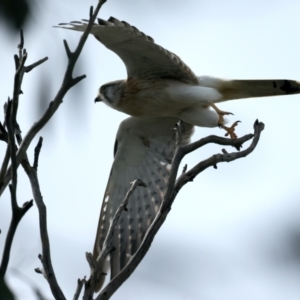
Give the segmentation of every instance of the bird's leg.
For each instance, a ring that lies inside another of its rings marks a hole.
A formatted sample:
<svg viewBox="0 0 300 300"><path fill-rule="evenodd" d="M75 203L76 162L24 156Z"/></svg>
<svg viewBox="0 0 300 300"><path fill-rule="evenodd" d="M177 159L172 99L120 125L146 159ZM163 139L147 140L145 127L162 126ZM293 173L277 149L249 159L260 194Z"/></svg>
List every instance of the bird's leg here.
<svg viewBox="0 0 300 300"><path fill-rule="evenodd" d="M219 116L218 126L220 126L224 124L224 120L223 116L226 115L233 115L233 113L228 112L220 110L214 103L210 104L210 106L216 111Z"/></svg>
<svg viewBox="0 0 300 300"><path fill-rule="evenodd" d="M237 136L234 131L235 131L235 127L237 126L240 121L237 121L233 123L230 127L225 126L224 123L224 115L233 115L233 113L222 111L213 103L212 102L211 106L217 113L219 116L218 126L221 128L223 128L226 132L225 136L227 136L229 135L231 139L233 139L237 138Z"/></svg>
<svg viewBox="0 0 300 300"><path fill-rule="evenodd" d="M224 124L220 124L219 127L224 129L226 132L225 136L228 136L229 135L231 139L236 139L237 137L237 136L234 131L235 131L235 127L237 126L239 122L240 122L242 121L238 121L234 122L230 127L225 126Z"/></svg>

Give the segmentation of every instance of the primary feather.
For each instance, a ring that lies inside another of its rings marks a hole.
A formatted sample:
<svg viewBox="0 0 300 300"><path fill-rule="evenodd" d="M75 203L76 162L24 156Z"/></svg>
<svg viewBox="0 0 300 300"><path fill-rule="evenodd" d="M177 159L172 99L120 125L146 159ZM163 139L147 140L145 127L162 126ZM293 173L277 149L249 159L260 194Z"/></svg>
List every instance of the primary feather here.
<svg viewBox="0 0 300 300"><path fill-rule="evenodd" d="M113 17L111 17L106 21L98 18L98 24L94 24L90 33L99 41L109 49L116 53L122 60L126 66L128 78L143 78L148 79L160 77L178 79L197 84L198 80L196 76L184 62L175 54L156 44L153 39L126 22L120 21ZM80 31L84 31L87 26L87 22L79 22L61 23L59 27Z"/></svg>

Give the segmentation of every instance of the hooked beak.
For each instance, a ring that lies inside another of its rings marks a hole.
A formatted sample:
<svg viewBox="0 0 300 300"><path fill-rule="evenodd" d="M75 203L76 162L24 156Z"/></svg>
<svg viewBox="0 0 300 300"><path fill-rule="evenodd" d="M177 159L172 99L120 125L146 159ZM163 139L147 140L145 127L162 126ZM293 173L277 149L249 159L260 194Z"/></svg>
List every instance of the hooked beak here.
<svg viewBox="0 0 300 300"><path fill-rule="evenodd" d="M95 99L94 102L96 103L97 102L101 102L102 100L99 94Z"/></svg>

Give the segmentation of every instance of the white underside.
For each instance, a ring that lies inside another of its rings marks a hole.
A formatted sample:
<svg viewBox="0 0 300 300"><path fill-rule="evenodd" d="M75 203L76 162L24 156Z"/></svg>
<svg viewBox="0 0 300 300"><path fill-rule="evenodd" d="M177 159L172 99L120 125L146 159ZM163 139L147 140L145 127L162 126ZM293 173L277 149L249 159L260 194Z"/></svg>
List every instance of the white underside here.
<svg viewBox="0 0 300 300"><path fill-rule="evenodd" d="M196 126L207 127L216 127L219 121L219 117L215 110L210 107L210 104L217 102L219 102L222 96L216 89L208 87L188 85L183 83L178 85L178 81L176 84L172 84L167 88L165 89L166 97L175 107L180 104L184 104L185 108L178 113L177 113L176 117L186 122Z"/></svg>
<svg viewBox="0 0 300 300"><path fill-rule="evenodd" d="M186 110L182 112L182 113L178 115L178 118L188 123L196 126L205 127L214 127L218 126L219 121L219 117L217 113L213 110L209 108L205 108L198 106Z"/></svg>

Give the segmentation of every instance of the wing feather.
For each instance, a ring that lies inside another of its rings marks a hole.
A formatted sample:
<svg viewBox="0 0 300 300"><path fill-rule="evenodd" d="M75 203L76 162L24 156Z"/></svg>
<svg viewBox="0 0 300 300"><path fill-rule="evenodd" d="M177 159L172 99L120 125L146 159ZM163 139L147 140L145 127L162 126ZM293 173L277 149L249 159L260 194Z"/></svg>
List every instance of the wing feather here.
<svg viewBox="0 0 300 300"><path fill-rule="evenodd" d="M99 254L112 217L123 199L133 180L140 179L147 184L147 188L138 187L131 196L127 207L127 211L122 212L121 216L116 228L113 239L113 245L116 249L110 255L110 260L111 278L115 277L127 263L131 255L135 253L139 246L149 226L155 217L161 203L169 175L170 168L169 168L175 149L175 136L172 129L178 120L174 118L144 118L130 117L121 123L117 135L117 146L115 158L110 175L102 206L98 227L94 249L94 256L96 259ZM183 129L182 144L186 144L190 142L190 138L193 132L193 126L183 122ZM107 272L108 264L103 267L103 272ZM104 280L104 276L98 286L100 288Z"/></svg>
<svg viewBox="0 0 300 300"><path fill-rule="evenodd" d="M146 79L159 78L166 78L175 79L196 84L198 84L198 80L196 75L191 70L178 56L171 52L156 44L152 38L146 35L135 27L123 21L120 21L115 18L111 17L106 21L98 18L98 24L93 25L91 32L96 38L100 42L109 49L116 53L122 60L126 66L128 78L142 78ZM84 31L88 25L85 19L83 22L76 21L68 23L60 23L58 27L79 31Z"/></svg>

